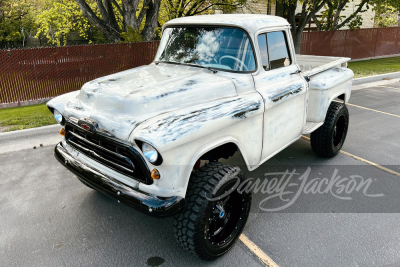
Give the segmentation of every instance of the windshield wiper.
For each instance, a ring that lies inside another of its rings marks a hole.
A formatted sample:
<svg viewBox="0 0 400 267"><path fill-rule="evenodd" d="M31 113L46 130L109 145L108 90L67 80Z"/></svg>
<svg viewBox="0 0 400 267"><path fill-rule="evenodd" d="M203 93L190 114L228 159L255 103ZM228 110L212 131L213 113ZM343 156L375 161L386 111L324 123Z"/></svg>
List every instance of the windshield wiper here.
<svg viewBox="0 0 400 267"><path fill-rule="evenodd" d="M182 65L186 65L190 66L197 67L205 68L211 71L215 74L219 72L219 70L209 67L200 65L198 64L189 63L185 63L169 61L156 61L155 64L157 64L157 65L162 62L162 63L166 63Z"/></svg>
<svg viewBox="0 0 400 267"><path fill-rule="evenodd" d="M219 70L209 67L197 64L187 63L182 63L180 64L187 65L197 67L205 68L213 72L214 74L218 72Z"/></svg>

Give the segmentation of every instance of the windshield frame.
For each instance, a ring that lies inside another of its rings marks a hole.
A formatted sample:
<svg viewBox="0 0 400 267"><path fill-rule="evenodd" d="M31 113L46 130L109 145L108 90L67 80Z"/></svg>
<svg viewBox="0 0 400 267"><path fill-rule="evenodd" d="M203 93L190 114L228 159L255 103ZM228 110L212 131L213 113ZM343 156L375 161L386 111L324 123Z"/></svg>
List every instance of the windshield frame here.
<svg viewBox="0 0 400 267"><path fill-rule="evenodd" d="M236 26L222 25L192 24L174 24L172 25L168 25L164 27L162 32L162 36L163 38L165 29L170 28L183 28L183 27L187 28L191 27L194 28L198 27L209 28L223 28L238 29L244 32L246 36L247 36L249 40L251 45L255 63L255 69L250 71L241 71L231 70L214 67L209 67L212 69L216 69L214 70L220 71L243 74L254 73L258 71L258 59L253 40L247 31L247 30L241 27ZM154 63L158 63L175 64L179 65L197 67L202 68L206 68L208 67L200 65L194 64L189 64L178 62L173 62L163 61L153 60ZM158 49L157 51L156 55L157 53L158 55Z"/></svg>

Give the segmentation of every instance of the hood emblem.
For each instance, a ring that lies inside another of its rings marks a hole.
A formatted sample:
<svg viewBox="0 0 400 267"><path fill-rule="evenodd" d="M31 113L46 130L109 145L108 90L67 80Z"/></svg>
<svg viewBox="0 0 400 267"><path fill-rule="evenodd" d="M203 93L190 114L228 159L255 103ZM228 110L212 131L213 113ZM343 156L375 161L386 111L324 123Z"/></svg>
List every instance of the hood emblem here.
<svg viewBox="0 0 400 267"><path fill-rule="evenodd" d="M78 122L78 124L79 126L87 131L94 132L98 127L98 123L96 121L86 118L80 118Z"/></svg>

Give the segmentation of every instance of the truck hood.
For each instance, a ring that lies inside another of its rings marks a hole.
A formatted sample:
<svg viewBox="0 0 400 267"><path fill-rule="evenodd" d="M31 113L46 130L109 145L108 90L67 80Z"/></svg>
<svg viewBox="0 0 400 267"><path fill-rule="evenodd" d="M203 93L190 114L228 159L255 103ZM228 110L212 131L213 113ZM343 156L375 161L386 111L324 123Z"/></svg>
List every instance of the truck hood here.
<svg viewBox="0 0 400 267"><path fill-rule="evenodd" d="M69 99L65 104L62 112L65 117L89 118L98 122L99 130L117 138L128 141L129 135L138 124L157 115L223 98L232 97L237 95L234 83L231 79L214 74L207 69L169 64L152 64L121 72L94 80L85 84L75 98ZM50 101L48 107L53 106ZM52 101L56 102L57 98Z"/></svg>

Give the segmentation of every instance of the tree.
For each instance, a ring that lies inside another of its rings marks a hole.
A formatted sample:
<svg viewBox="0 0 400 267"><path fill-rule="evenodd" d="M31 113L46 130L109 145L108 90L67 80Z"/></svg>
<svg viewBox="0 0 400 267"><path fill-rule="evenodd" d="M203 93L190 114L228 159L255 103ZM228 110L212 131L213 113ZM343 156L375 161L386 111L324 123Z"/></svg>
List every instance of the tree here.
<svg viewBox="0 0 400 267"><path fill-rule="evenodd" d="M342 11L343 11L347 8L349 3L354 2L354 0L335 0L326 2L325 10L321 13L321 17L319 20L314 14L313 19L317 26L318 30L328 31L333 30L337 30L347 25L351 29L361 28L360 27L362 24L362 18L360 14L368 10L369 6L370 0L361 0L354 12L350 16L346 17L340 15Z"/></svg>
<svg viewBox="0 0 400 267"><path fill-rule="evenodd" d="M95 26L102 31L109 41L114 43L122 40L121 33L123 32L127 32L128 27L132 27L132 30L139 31L143 22L144 24L141 34L146 41L152 40L154 38L154 34L157 24L161 0L119 0L95 0L96 4L96 8L90 6L90 0L76 0L85 17ZM122 18L121 23L118 23L118 18L119 14Z"/></svg>
<svg viewBox="0 0 400 267"><path fill-rule="evenodd" d="M400 1L392 1L388 3L384 3L380 2L377 1L377 2L374 7L375 15L374 22L374 26L377 27L394 27L400 25L398 24L400 20L398 15L400 8L399 9Z"/></svg>
<svg viewBox="0 0 400 267"><path fill-rule="evenodd" d="M244 7L249 0L214 0L210 1L202 0L163 0L162 3L163 14L161 16L164 21L167 21L171 19L175 18L205 14L209 14L213 13L217 10L222 11L222 13L231 13L238 9ZM256 2L255 0L251 2Z"/></svg>
<svg viewBox="0 0 400 267"><path fill-rule="evenodd" d="M320 11L329 0L303 0L299 1L295 0L278 0L284 3L288 6L289 14L289 22L292 28L292 32L295 51L298 55L300 52L301 44L302 40L302 36L304 29L308 23L316 14L316 13ZM297 7L298 2L302 5L302 9L300 15L298 23L296 23L296 14L295 14Z"/></svg>
<svg viewBox="0 0 400 267"><path fill-rule="evenodd" d="M348 8L348 4L354 2L354 0L331 0L326 3L325 10L321 13L321 17L319 20L315 15L313 18L319 30L325 31L336 30L346 26L350 29L360 28L363 22L362 18L360 14L367 11L371 7L376 13L375 20L378 24L395 25L395 18L400 6L400 0L362 0L355 6L357 7L351 15L347 17L341 15L341 12Z"/></svg>
<svg viewBox="0 0 400 267"><path fill-rule="evenodd" d="M24 36L27 36L28 32L33 28L35 24L34 19L30 11L33 5L32 3L24 0L20 1L16 0L6 0L0 2L0 42L19 42L23 40Z"/></svg>
<svg viewBox="0 0 400 267"><path fill-rule="evenodd" d="M293 36L294 45L296 53L300 53L301 44L303 31L308 22L312 19L315 21L319 30L337 30L345 26L347 26L352 29L360 26L362 22L362 18L359 14L366 11L370 5L374 6L379 5L390 5L399 10L400 4L400 0L361 0L356 9L350 16L346 17L340 15L348 3L354 0L277 0L286 4L289 11L289 23L291 24ZM302 5L299 21L296 24L296 14L295 14L298 3ZM316 14L324 8L325 7L324 11L322 11L322 19L317 19Z"/></svg>

